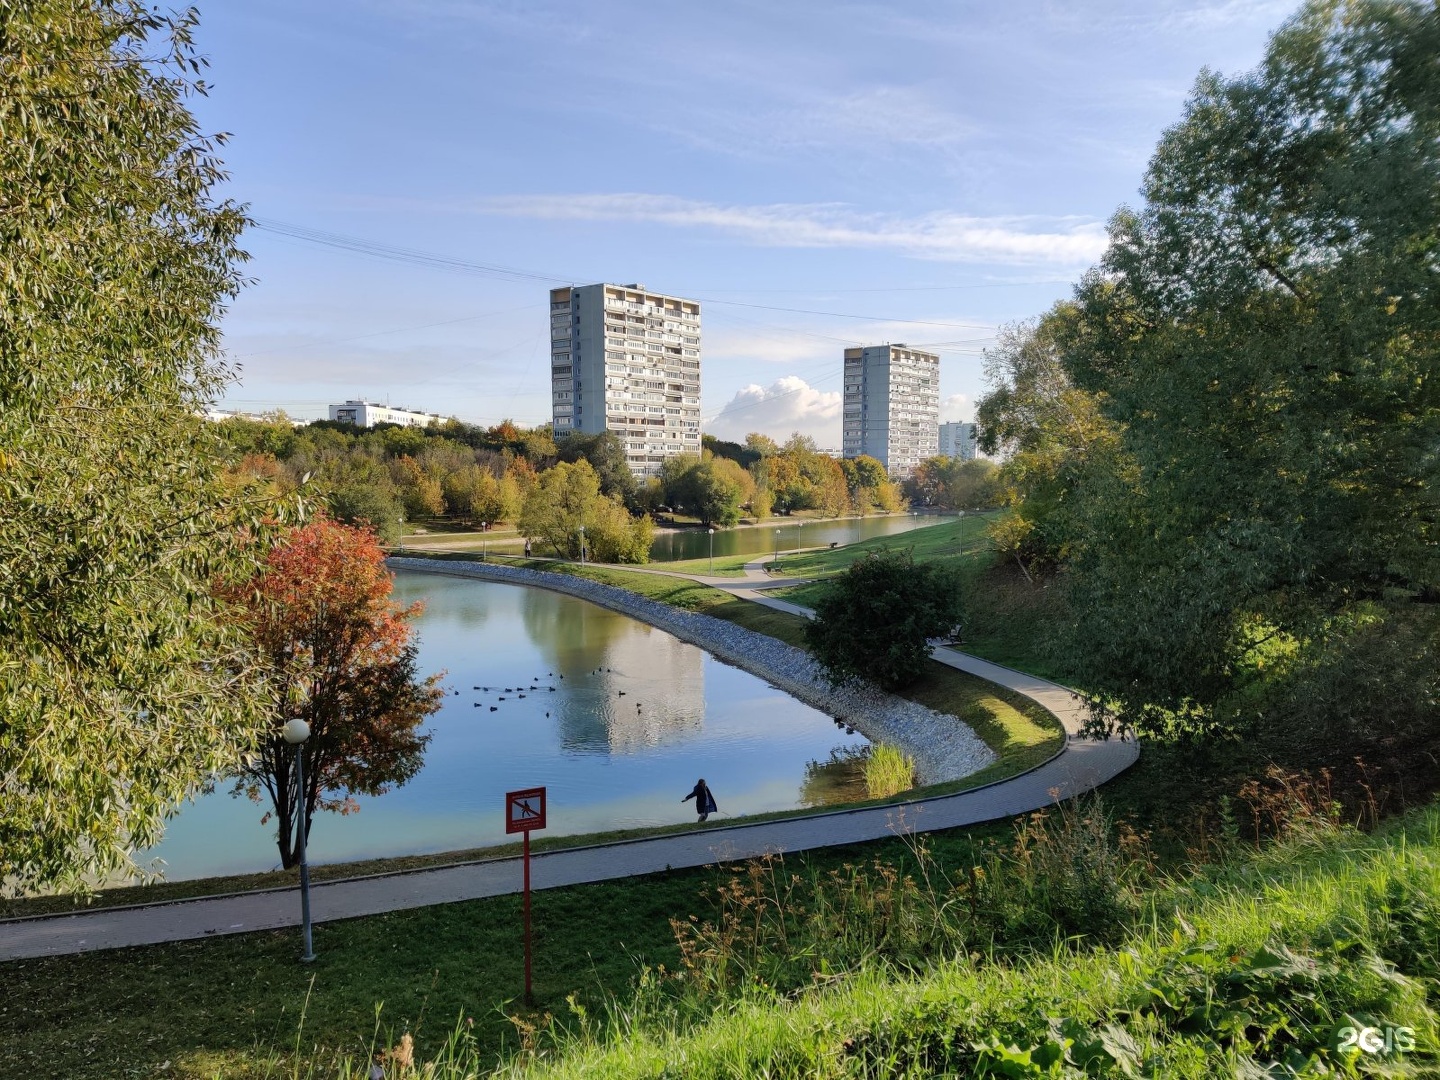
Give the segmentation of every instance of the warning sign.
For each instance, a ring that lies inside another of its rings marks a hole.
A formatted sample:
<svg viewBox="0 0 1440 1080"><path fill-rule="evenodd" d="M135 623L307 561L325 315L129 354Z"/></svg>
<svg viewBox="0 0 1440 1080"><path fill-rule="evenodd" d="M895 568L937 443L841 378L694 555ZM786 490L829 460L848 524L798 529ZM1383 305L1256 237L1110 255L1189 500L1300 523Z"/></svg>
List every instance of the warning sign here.
<svg viewBox="0 0 1440 1080"><path fill-rule="evenodd" d="M505 798L506 812L506 832L511 833L543 830L546 826L546 790L543 786L507 793Z"/></svg>

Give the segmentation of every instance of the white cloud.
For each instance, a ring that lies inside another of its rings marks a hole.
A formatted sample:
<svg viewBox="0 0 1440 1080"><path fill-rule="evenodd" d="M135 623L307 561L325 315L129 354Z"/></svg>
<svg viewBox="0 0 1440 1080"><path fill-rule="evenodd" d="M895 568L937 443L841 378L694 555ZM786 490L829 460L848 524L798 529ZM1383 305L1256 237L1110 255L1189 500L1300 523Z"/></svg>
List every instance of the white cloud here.
<svg viewBox="0 0 1440 1080"><path fill-rule="evenodd" d="M941 423L960 422L970 422L973 418L973 405L970 398L963 394L955 394L945 397L940 404L939 417Z"/></svg>
<svg viewBox="0 0 1440 1080"><path fill-rule="evenodd" d="M727 233L757 246L813 248L887 249L918 257L954 261L1066 267L1087 266L1099 258L1107 243L1104 223L1089 218L1024 215L981 217L938 211L913 217L859 212L844 204L725 205L673 196L638 193L599 193L595 194L494 196L469 204L480 213L548 220L652 223L680 228L707 228Z"/></svg>
<svg viewBox="0 0 1440 1080"><path fill-rule="evenodd" d="M723 440L742 441L748 433L758 431L782 442L795 432L811 436L823 447L839 447L841 439L842 394L837 391L821 391L811 386L799 376L782 377L767 388L754 383L743 387L706 426L706 433Z"/></svg>

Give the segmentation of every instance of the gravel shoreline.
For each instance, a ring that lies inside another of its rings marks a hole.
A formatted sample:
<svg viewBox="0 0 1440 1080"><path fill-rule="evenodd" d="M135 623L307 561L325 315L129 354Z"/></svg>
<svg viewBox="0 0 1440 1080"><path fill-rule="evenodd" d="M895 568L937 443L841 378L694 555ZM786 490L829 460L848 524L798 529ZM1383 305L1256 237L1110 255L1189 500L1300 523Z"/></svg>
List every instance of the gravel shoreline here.
<svg viewBox="0 0 1440 1080"><path fill-rule="evenodd" d="M386 560L388 567L544 588L578 597L636 619L701 648L725 662L754 674L808 705L850 725L872 741L894 745L913 757L920 784L942 783L967 777L995 761L995 754L958 718L937 712L913 702L873 688L832 688L807 653L779 641L720 619L678 609L619 588L577 577L502 565L391 557Z"/></svg>

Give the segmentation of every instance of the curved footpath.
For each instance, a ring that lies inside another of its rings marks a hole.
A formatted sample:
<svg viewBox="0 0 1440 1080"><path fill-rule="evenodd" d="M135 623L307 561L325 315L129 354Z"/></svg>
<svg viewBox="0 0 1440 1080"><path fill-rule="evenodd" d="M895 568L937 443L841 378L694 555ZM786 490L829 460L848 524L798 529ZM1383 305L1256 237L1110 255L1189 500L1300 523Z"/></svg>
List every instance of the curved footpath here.
<svg viewBox="0 0 1440 1080"><path fill-rule="evenodd" d="M1093 740L1080 737L1084 709L1075 694L1062 686L940 646L934 659L1028 696L1058 717L1068 736L1064 748L1047 762L1018 776L956 794L884 806L744 824L700 826L683 833L541 853L532 857L532 888L545 889L725 862L778 852L791 852L982 823L1032 811L1093 789L1128 768L1139 757L1136 743L1121 739ZM0 960L72 953L298 926L300 904L294 887L165 903L0 921ZM314 884L311 888L312 916L316 923L517 892L522 888L520 859L508 858ZM763 588L797 584L765 578L756 560L741 579L683 575L779 610L808 616L808 609L763 594ZM455 573L456 564L405 559L395 565L432 572ZM509 575L493 574L496 580L517 580Z"/></svg>

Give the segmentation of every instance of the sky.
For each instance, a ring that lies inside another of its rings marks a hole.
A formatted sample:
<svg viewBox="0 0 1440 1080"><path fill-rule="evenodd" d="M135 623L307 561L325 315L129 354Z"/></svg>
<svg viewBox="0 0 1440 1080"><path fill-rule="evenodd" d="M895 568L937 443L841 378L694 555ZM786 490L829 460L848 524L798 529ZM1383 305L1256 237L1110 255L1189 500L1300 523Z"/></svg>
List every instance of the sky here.
<svg viewBox="0 0 1440 1080"><path fill-rule="evenodd" d="M1204 67L1234 76L1258 64L1268 37L1295 5L1257 0L1076 0L1069 2L726 0L644 4L609 0L200 0L199 50L209 59L209 93L191 103L203 131L228 133L224 195L246 204L259 225L244 234L250 284L223 317L225 350L240 374L222 406L317 419L333 403L360 397L482 424L549 422L548 288L561 284L632 283L702 301L702 413L705 431L726 439L805 432L825 447L839 447L843 348L889 342L929 347L941 356L942 421L971 419L997 329L1043 313L1103 254L1106 221L1121 204L1138 205L1147 160Z"/></svg>

